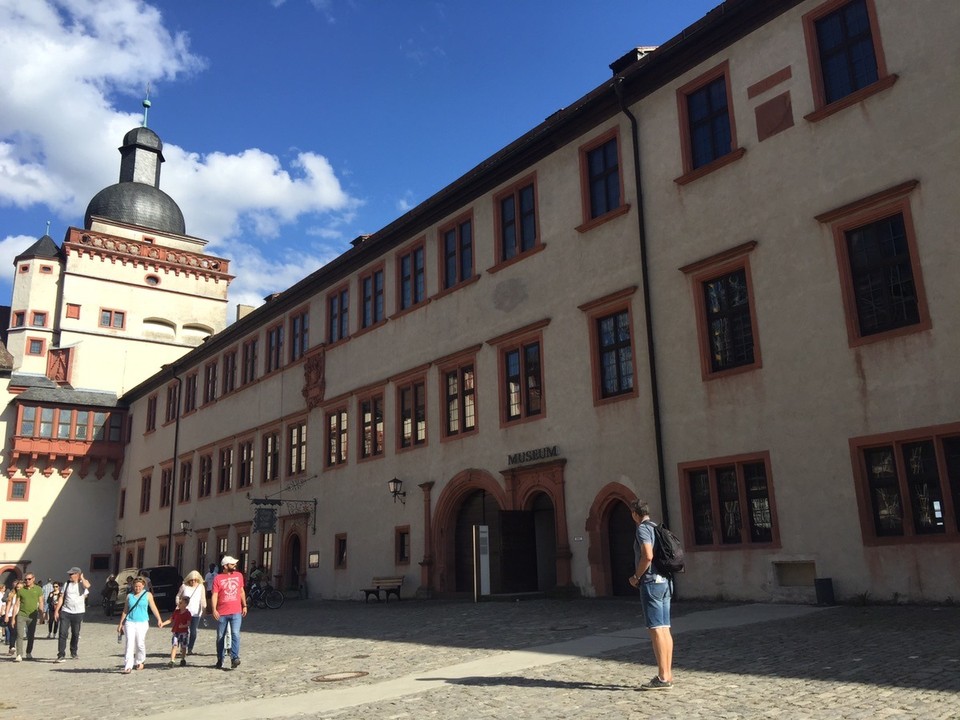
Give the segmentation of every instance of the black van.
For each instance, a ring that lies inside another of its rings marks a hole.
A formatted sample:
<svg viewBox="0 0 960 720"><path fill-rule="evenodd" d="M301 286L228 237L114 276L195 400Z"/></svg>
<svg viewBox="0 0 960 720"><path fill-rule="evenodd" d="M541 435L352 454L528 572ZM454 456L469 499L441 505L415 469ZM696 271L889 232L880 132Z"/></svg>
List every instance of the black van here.
<svg viewBox="0 0 960 720"><path fill-rule="evenodd" d="M175 567L170 565L147 567L141 569L139 574L149 578L153 596L158 609L162 611L173 611L176 607L176 595L182 583L182 577Z"/></svg>

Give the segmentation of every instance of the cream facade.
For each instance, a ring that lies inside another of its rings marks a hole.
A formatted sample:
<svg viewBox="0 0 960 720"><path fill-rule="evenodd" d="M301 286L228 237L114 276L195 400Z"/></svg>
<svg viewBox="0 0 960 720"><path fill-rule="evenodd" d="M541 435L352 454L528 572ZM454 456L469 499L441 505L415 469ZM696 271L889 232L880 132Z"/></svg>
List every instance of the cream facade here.
<svg viewBox="0 0 960 720"><path fill-rule="evenodd" d="M917 14L895 0L744 0L723 5L658 49L640 48L612 63L612 77L381 231L358 238L347 252L127 391L120 400L130 415L130 434L119 476L114 567L172 562L185 572L216 562L226 552L267 566L277 586L330 598L359 599L374 576L404 576L404 596L473 592L474 527L488 528L490 593L627 594L634 560L628 502L641 496L685 542L688 571L675 581L682 597L800 601L869 599L922 602L956 598L960 535L960 418L948 363L959 348L952 240L959 213L951 201L960 133L950 118L960 95L951 52L960 10L946 0L932 0Z"/></svg>

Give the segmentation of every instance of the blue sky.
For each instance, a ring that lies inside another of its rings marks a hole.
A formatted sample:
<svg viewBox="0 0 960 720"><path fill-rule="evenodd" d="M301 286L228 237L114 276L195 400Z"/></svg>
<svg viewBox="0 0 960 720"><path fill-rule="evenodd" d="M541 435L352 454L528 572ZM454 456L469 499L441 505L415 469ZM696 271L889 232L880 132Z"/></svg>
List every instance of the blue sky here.
<svg viewBox="0 0 960 720"><path fill-rule="evenodd" d="M184 210L187 233L209 240L208 252L232 259L231 303L261 304L264 295L284 289L348 248L353 237L382 228L560 109L607 80L611 62L635 46L659 45L705 15L720 0L605 0L601 3L541 0L431 2L411 0L0 0L0 267L0 305L9 303L14 257L46 231L60 243L68 226L80 226L89 198L118 179L120 142L125 132L141 123L144 88L150 83L149 125L165 143L161 186Z"/></svg>

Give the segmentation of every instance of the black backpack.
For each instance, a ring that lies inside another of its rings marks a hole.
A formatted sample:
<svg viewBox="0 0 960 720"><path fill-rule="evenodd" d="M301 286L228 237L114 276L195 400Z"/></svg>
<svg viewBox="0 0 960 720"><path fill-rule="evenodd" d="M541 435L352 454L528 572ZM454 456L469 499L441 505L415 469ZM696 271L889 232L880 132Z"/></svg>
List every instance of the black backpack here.
<svg viewBox="0 0 960 720"><path fill-rule="evenodd" d="M653 562L660 574L671 577L675 574L684 572L684 551L680 541L666 526L650 523L653 527L655 537Z"/></svg>

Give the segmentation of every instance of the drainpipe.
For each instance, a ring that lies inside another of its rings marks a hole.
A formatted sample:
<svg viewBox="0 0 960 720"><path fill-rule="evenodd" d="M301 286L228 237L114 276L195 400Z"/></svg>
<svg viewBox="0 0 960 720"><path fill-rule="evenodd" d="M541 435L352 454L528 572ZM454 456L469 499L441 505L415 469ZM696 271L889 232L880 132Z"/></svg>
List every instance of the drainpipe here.
<svg viewBox="0 0 960 720"><path fill-rule="evenodd" d="M174 555L173 536L175 499L177 483L177 472L179 431L180 427L182 379L176 373L176 367L164 365L163 369L170 369L173 374L173 378L177 383L176 409L175 420L175 431L173 451L173 463L169 497L169 501L168 550L167 564L174 565Z"/></svg>
<svg viewBox="0 0 960 720"><path fill-rule="evenodd" d="M617 75L613 85L621 110L629 119L631 126L635 181L637 200L638 235L641 266L641 283L644 311L651 399L657 460L656 465L659 484L662 516L661 521L665 526L670 526L664 463L661 414L656 366L656 359L652 319L647 246L640 163L638 122L635 116L628 108L624 100L622 87L623 77Z"/></svg>

